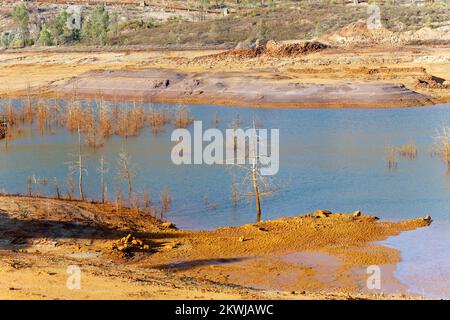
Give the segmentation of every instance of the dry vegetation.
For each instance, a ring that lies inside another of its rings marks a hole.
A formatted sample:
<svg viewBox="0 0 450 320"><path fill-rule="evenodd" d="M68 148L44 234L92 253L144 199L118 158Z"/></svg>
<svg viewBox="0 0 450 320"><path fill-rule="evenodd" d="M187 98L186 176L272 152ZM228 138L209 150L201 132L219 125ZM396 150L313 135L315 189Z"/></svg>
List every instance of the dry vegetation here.
<svg viewBox="0 0 450 320"><path fill-rule="evenodd" d="M63 183L55 178L49 182L48 178L32 175L27 178L27 186L26 195L31 196L42 196L41 188L53 185L54 197L58 199L75 199L77 192L80 200L85 200L87 196L84 191L85 157L82 147L99 148L113 135L123 138L123 147L117 158L117 179L119 183L115 191L114 199L108 199L105 190L105 175L110 174L108 164L102 155L99 160L98 172L100 183L100 191L102 204L109 201L115 203L116 209L119 213L124 205L137 210L142 210L153 216L159 215L161 219L169 212L171 201L168 189L161 191L160 207L154 206L148 190L138 193L133 190L133 179L137 173L132 157L126 150L127 138L138 136L147 126L154 135L165 126L170 123L177 127L186 128L192 123L193 119L188 108L179 108L173 112L163 109L147 108L141 103L133 103L131 107L114 102L108 103L102 100L90 102L86 105L79 101L74 99L64 104L62 100L52 99L47 100L43 99L35 100L29 98L16 105L11 98L0 109L0 118L4 120L7 129L4 139L6 147L11 139L21 136L22 130L27 127L36 129L40 135L53 133L56 129L61 128L66 130L77 137L78 145L77 153L73 155L73 161L68 162L68 174L63 189ZM122 194L121 182L125 185L126 195Z"/></svg>
<svg viewBox="0 0 450 320"><path fill-rule="evenodd" d="M441 157L442 159L446 164L449 171L450 171L450 129L449 127L445 127L441 129L440 130L439 134L435 137L435 144L434 153Z"/></svg>
<svg viewBox="0 0 450 320"><path fill-rule="evenodd" d="M415 143L409 143L403 144L399 147L389 145L385 147L385 161L389 169L394 169L398 167L399 162L399 158L406 160L415 160L418 155L418 148Z"/></svg>
<svg viewBox="0 0 450 320"><path fill-rule="evenodd" d="M225 2L230 9L230 15L222 16L223 1L200 1L182 2L181 8L192 8L194 13L200 6L200 15L194 19L190 19L183 15L184 10L173 13L171 6L180 8L181 2L149 3L150 7L124 6L120 10L106 2L109 22L99 30L95 32L102 37L89 37L75 34L71 39L58 40L64 34L56 34L55 19L66 7L51 7L29 3L31 15L30 19L30 30L38 29L29 44L44 45L54 44L63 41L66 46L79 43L121 46L138 45L146 45L162 48L178 48L233 47L241 43L245 46L249 45L257 39L271 39L278 41L295 39L312 40L361 20L367 21L367 9L366 5L348 6L339 1L329 0L305 1L241 1L238 5L234 2ZM371 1L380 4L383 27L395 32L416 31L423 28L438 28L448 26L450 19L449 3L445 1L435 1L424 6L419 6L389 1ZM160 9L160 5L169 7L168 12L172 12L169 18L157 19L149 16L147 8ZM39 41L41 25L34 16L38 5L41 18L45 16L45 25L50 33L45 30L45 41ZM0 15L7 22L0 31L9 31L14 29L9 6ZM87 22L95 10L93 6L88 6L85 10L87 17L83 20Z"/></svg>
<svg viewBox="0 0 450 320"><path fill-rule="evenodd" d="M34 100L29 98L15 101L21 101L18 106L13 104L14 99L8 99L0 108L0 116L8 125L7 138L12 139L14 135L19 134L24 126L35 126L42 134L51 132L57 128L64 128L72 133L82 132L84 137L83 141L85 145L96 148L103 145L106 139L114 135L124 138L138 136L146 126L155 134L168 124L172 124L177 128L188 128L194 120L187 107L179 107L173 112L166 109L153 107L145 108L143 103L132 102L131 104L121 104L117 102L107 102L102 99L88 102L85 106L80 100L72 99L66 103L58 99L42 99Z"/></svg>

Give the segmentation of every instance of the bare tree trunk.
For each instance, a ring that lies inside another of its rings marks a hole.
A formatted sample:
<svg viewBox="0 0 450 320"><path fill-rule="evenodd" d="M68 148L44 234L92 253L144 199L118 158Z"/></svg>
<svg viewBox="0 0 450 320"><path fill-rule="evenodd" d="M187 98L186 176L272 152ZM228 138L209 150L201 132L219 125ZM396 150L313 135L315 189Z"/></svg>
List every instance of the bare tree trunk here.
<svg viewBox="0 0 450 320"><path fill-rule="evenodd" d="M253 185L255 196L256 209L257 213L257 222L259 223L261 220L261 212L260 197L258 183L257 185L256 169L253 169L252 171L252 175Z"/></svg>
<svg viewBox="0 0 450 320"><path fill-rule="evenodd" d="M259 223L261 220L261 210L260 197L258 184L257 179L257 169L259 158L258 160L257 153L258 153L257 146L257 141L255 125L255 121L253 121L254 136L253 147L253 156L252 173L252 177L253 187L255 195L255 202L257 214L257 222Z"/></svg>
<svg viewBox="0 0 450 320"><path fill-rule="evenodd" d="M100 179L101 191L102 203L106 202L105 201L105 193L104 176L104 158L102 154L100 161Z"/></svg>
<svg viewBox="0 0 450 320"><path fill-rule="evenodd" d="M119 162L118 160L119 168L119 176L124 180L126 180L128 189L128 204L131 205L132 187L132 179L134 175L134 171L130 162L130 157L128 153L123 149L119 154Z"/></svg>
<svg viewBox="0 0 450 320"><path fill-rule="evenodd" d="M127 173L127 177L126 175L128 187L128 201L130 205L131 203L132 189L132 185L131 176L128 170Z"/></svg>
<svg viewBox="0 0 450 320"><path fill-rule="evenodd" d="M85 201L83 190L83 165L81 145L81 135L80 126L78 122L78 128L77 126L78 132L78 161L79 181L79 192L81 200Z"/></svg>

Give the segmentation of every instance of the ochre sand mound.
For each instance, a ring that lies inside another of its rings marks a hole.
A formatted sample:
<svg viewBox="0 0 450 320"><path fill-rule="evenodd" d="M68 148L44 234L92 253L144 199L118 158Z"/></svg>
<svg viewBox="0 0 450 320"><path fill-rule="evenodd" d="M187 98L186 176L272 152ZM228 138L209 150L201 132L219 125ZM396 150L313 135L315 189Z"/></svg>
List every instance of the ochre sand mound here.
<svg viewBox="0 0 450 320"><path fill-rule="evenodd" d="M163 101L189 103L260 106L273 107L396 107L450 102L449 82L450 78L450 47L415 46L389 47L382 46L367 48L329 48L307 54L275 57L265 54L256 57L236 58L227 54L214 58L220 51L156 51L143 48L139 49L95 50L79 48L72 52L67 49L8 51L0 53L0 77L8 80L0 82L0 94L4 97L27 97L28 93L41 97L46 95L52 98L80 96L81 92L75 92L79 85L81 91L91 97L121 99ZM185 74L185 78L165 86L155 86L154 80L170 80L170 75ZM439 79L439 86L429 80L430 76Z"/></svg>
<svg viewBox="0 0 450 320"><path fill-rule="evenodd" d="M5 298L151 298L155 299L176 298L252 298L311 299L386 298L390 296L376 295L364 289L367 277L366 266L376 264L383 268L383 284L398 293L404 292L405 288L391 275L400 256L397 250L373 243L404 231L426 226L431 222L421 218L399 222L380 222L374 216L346 214L311 214L235 227L226 227L211 231L188 231L175 229L170 223L163 223L138 210L122 208L119 213L113 205L26 197L0 196L0 268L1 276L0 297ZM68 265L79 265L82 271L82 290L66 290ZM142 246L135 252L123 252L115 249L119 239L128 235Z"/></svg>

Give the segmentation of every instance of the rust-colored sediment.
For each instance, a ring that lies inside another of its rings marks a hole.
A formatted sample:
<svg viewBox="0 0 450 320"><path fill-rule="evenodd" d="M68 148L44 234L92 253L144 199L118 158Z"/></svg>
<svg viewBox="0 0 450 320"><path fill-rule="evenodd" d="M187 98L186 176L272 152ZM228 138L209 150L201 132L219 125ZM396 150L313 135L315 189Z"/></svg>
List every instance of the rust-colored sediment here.
<svg viewBox="0 0 450 320"><path fill-rule="evenodd" d="M426 226L430 222L421 218L397 222L378 221L372 216L333 213L327 217L320 217L310 214L237 227L226 227L211 231L188 231L175 229L137 210L122 208L119 213L113 205L37 198L0 196L0 229L2 236L0 244L0 271L6 276L1 278L0 297L21 298L41 295L50 298L193 298L252 298L339 299L352 297L381 298L364 289L367 276L365 267L375 264L383 267L386 287L395 288L394 293L402 293L405 288L391 275L400 256L397 250L373 243L404 231ZM66 266L75 263L82 264L86 281L84 292L57 289L66 276ZM150 250L129 255L112 249L114 241L130 233L150 246ZM72 255L94 253L92 257L77 261ZM58 281L45 282L50 271ZM108 290L108 294L102 295L102 290ZM3 289L11 287L19 290Z"/></svg>

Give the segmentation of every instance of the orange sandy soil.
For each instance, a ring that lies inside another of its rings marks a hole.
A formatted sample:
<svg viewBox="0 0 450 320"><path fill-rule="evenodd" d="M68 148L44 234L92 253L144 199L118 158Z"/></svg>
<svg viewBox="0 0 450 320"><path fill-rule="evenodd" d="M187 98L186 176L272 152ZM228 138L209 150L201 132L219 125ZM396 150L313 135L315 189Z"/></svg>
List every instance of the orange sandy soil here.
<svg viewBox="0 0 450 320"><path fill-rule="evenodd" d="M382 222L371 216L333 213L327 217L319 217L311 214L235 227L226 227L211 231L191 231L179 230L138 210L122 208L119 213L113 205L28 197L0 196L0 299L245 299L365 299L420 298L405 295L406 288L391 275L401 255L397 250L373 243L412 229L426 226L430 223L421 218L398 222ZM130 233L150 247L126 254L113 249L114 242ZM380 265L382 272L382 287L380 291L373 292L366 289L367 265ZM81 269L81 290L69 290L66 286L68 265L78 265Z"/></svg>
<svg viewBox="0 0 450 320"><path fill-rule="evenodd" d="M125 72L165 69L174 72L183 72L192 77L200 73L203 79L217 79L225 83L240 87L242 92L246 92L246 86L251 86L255 78L267 86L289 87L293 84L353 85L364 84L382 85L387 84L409 89L404 98L376 103L359 98L353 103L328 103L308 104L308 98L302 103L302 94L295 101L282 102L288 96L280 92L281 100L259 102L261 97L232 96L214 98L215 91L203 96L179 91L178 95L156 96L154 101L171 101L213 104L248 105L300 107L316 106L345 107L401 107L450 102L450 47L405 46L393 48L372 47L368 48L330 48L322 51L294 57L276 57L264 55L252 58L233 55L213 56L221 51L154 51L143 48L124 50L90 50L79 48L72 52L67 49L7 51L0 52L0 85L0 95L14 97L26 95L28 85L33 93L46 94L51 96L64 95L73 96L72 88L79 82L93 87L90 92L86 91L86 96L109 94L101 87L108 87L112 81L116 84L108 93L116 98L139 99L144 94L140 93L133 97L127 96L126 90L141 85L142 79L131 74L126 77L96 77L98 72L119 70ZM431 81L432 77L438 77L442 83ZM318 96L313 91L305 98ZM393 90L387 87L386 96ZM370 86L366 90L370 97ZM84 90L79 90L78 94L82 95ZM402 89L397 94L405 94ZM351 91L347 97L351 101ZM414 98L408 98L412 93ZM151 86L150 80L146 85Z"/></svg>

